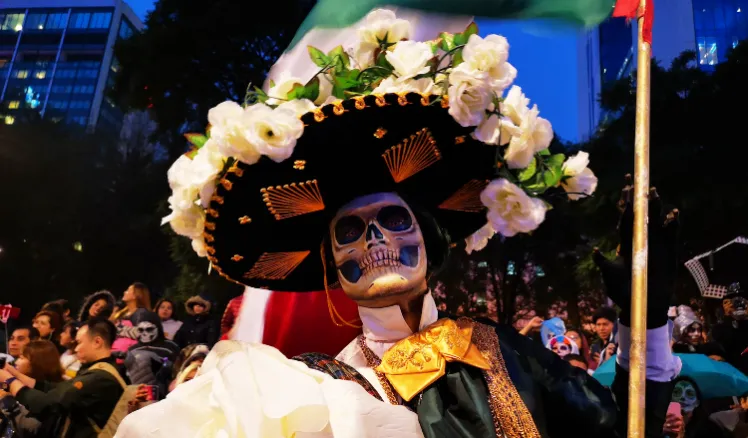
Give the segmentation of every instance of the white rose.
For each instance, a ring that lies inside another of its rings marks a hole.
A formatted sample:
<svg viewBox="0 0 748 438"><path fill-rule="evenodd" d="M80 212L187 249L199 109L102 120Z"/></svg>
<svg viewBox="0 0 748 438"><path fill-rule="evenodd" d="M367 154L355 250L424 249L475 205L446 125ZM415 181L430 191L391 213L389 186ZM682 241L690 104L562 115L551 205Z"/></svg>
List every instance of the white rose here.
<svg viewBox="0 0 748 438"><path fill-rule="evenodd" d="M434 56L430 45L427 43L412 41L402 41L395 45L393 50L385 54L386 58L393 67L399 79L403 80L412 78L418 75L428 73L430 68L427 64Z"/></svg>
<svg viewBox="0 0 748 438"><path fill-rule="evenodd" d="M248 139L246 133L248 121L245 116L247 111L235 102L227 101L211 109L208 114L208 118L211 125L211 139L215 141L220 152L225 156L233 157L247 164L254 164L259 160L260 154L252 143ZM270 108L262 104L256 104L250 108L262 107Z"/></svg>
<svg viewBox="0 0 748 438"><path fill-rule="evenodd" d="M225 163L225 158L221 153L216 142L209 140L200 150L193 159L193 170L194 184L198 187L200 200L203 207L207 208L216 186L216 179L218 175L223 168Z"/></svg>
<svg viewBox="0 0 748 438"><path fill-rule="evenodd" d="M484 39L476 34L471 35L462 53L464 63L472 69L488 73L489 79L491 86L497 94L501 94L514 80L517 74L517 69L507 62L509 53L509 45L505 37L494 35L489 35Z"/></svg>
<svg viewBox="0 0 748 438"><path fill-rule="evenodd" d="M553 137L553 132L550 122L538 116L539 112L536 105L528 109L529 101L522 92L520 87L513 86L501 106L503 118L501 128L500 144L504 145L508 143L509 145L505 152L504 158L509 168L514 169L526 168L530 163L535 153L548 148Z"/></svg>
<svg viewBox="0 0 748 438"><path fill-rule="evenodd" d="M179 186L173 189L171 195L168 199L170 207L175 210L186 210L191 208L195 204L200 192L200 187L196 185L187 185L185 186Z"/></svg>
<svg viewBox="0 0 748 438"><path fill-rule="evenodd" d="M450 86L448 90L449 102L449 114L463 127L479 125L485 117L485 112L492 104L494 93L485 81L487 73L466 69L459 66L450 73L449 78Z"/></svg>
<svg viewBox="0 0 748 438"><path fill-rule="evenodd" d="M296 85L304 85L303 81L297 77L293 77L284 72L275 83L273 87L270 87L267 93L269 97L265 103L268 105L278 105L287 100L289 94Z"/></svg>
<svg viewBox="0 0 748 438"><path fill-rule="evenodd" d="M423 78L416 80L410 79L402 80L398 78L388 77L381 82L372 92L372 94L400 93L405 92L415 92L423 94L435 94L436 89L433 80L429 78Z"/></svg>
<svg viewBox="0 0 748 438"><path fill-rule="evenodd" d="M547 208L542 200L528 196L520 187L505 179L495 179L483 191L480 197L482 202L489 210L487 215L489 222L495 231L507 237L511 237L519 233L528 233L536 229L544 221Z"/></svg>
<svg viewBox="0 0 748 438"><path fill-rule="evenodd" d="M589 196L593 194L596 189L598 183L598 179L588 167L589 163L589 154L586 152L579 152L574 156L567 159L562 168L564 177L569 177L562 180L562 186L568 193L569 200L578 200L585 196Z"/></svg>
<svg viewBox="0 0 748 438"><path fill-rule="evenodd" d="M473 133L472 137L484 143L494 145L498 145L500 137L500 131L501 121L497 114L492 114L479 125Z"/></svg>
<svg viewBox="0 0 748 438"><path fill-rule="evenodd" d="M203 237L202 236L192 239L192 247L196 254L200 257L207 257L208 253L206 244Z"/></svg>
<svg viewBox="0 0 748 438"><path fill-rule="evenodd" d="M334 99L334 96L332 96L333 85L328 79L325 75L321 74L318 76L320 85L319 86L319 93L317 98L314 102L314 104L320 106L326 104L328 100L332 97Z"/></svg>
<svg viewBox="0 0 748 438"><path fill-rule="evenodd" d="M181 155L171 166L167 173L168 182L172 190L178 187L188 185L192 183L191 175L192 163L192 159L191 159L185 155Z"/></svg>
<svg viewBox="0 0 748 438"><path fill-rule="evenodd" d="M247 108L243 119L246 126L245 133L248 141L259 154L264 155L276 162L280 162L291 156L297 140L303 133L303 124L296 114L296 107L290 106L273 109L263 104L257 104Z"/></svg>
<svg viewBox="0 0 748 438"><path fill-rule="evenodd" d="M378 9L371 12L365 17L363 25L358 30L358 40L354 47L354 58L359 65L360 70L371 66L374 62L374 54L379 48L379 41L390 43L396 43L402 40L406 40L410 38L412 31L411 25L407 20L397 19L394 12L386 9Z"/></svg>
<svg viewBox="0 0 748 438"><path fill-rule="evenodd" d="M169 223L174 231L179 235L192 238L195 238L202 235L205 223L205 212L200 206L193 204L189 209L179 210L173 210L171 214L162 219L162 224Z"/></svg>
<svg viewBox="0 0 748 438"><path fill-rule="evenodd" d="M278 106L278 110L282 108L291 112L298 118L307 113L317 108L315 104L311 101L307 99L296 99L285 102Z"/></svg>
<svg viewBox="0 0 748 438"><path fill-rule="evenodd" d="M474 251L480 251L486 247L490 239L494 236L496 232L490 222L482 227L467 238L466 239L466 249L467 254L471 254Z"/></svg>

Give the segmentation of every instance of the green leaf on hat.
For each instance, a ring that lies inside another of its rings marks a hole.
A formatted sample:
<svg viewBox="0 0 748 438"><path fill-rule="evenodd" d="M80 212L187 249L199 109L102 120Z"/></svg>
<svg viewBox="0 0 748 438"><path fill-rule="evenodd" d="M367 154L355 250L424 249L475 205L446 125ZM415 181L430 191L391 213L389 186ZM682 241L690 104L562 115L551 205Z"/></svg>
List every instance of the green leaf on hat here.
<svg viewBox="0 0 748 438"><path fill-rule="evenodd" d="M316 100L319 95L319 78L315 76L314 78L307 83L307 85L295 84L291 91L287 95L288 100L299 99L308 99L313 101Z"/></svg>
<svg viewBox="0 0 748 438"><path fill-rule="evenodd" d="M320 50L312 46L308 46L308 51L311 59L317 66L321 67L325 67L329 65L332 60Z"/></svg>
<svg viewBox="0 0 748 438"><path fill-rule="evenodd" d="M347 70L350 66L350 60L348 55L342 46L337 46L329 52L327 56L329 61L332 62L332 66L339 72L345 70Z"/></svg>
<svg viewBox="0 0 748 438"><path fill-rule="evenodd" d="M471 23L462 34L465 38L465 43L466 43L470 36L475 35L473 34L478 34L478 27L476 23L475 22L471 22Z"/></svg>
<svg viewBox="0 0 748 438"><path fill-rule="evenodd" d="M558 167L559 169L560 170L564 163L566 156L562 153L559 154L556 154L550 157L551 158L547 160L547 162L549 166Z"/></svg>
<svg viewBox="0 0 748 438"><path fill-rule="evenodd" d="M439 36L440 42L440 48L446 52L450 50L455 46L454 41L454 35L446 32L442 32Z"/></svg>
<svg viewBox="0 0 748 438"><path fill-rule="evenodd" d="M191 145L198 149L202 148L209 139L206 135L197 133L187 133L183 135Z"/></svg>
<svg viewBox="0 0 748 438"><path fill-rule="evenodd" d="M551 154L550 152L547 148L542 150L538 153L542 156L550 156Z"/></svg>
<svg viewBox="0 0 748 438"><path fill-rule="evenodd" d="M534 157L533 159L527 168L518 173L518 177L519 181L524 182L530 179L536 174L537 170L537 161Z"/></svg>
<svg viewBox="0 0 748 438"><path fill-rule="evenodd" d="M453 40L455 48L457 46L463 45L467 43L468 36L467 35L466 37L464 33L454 34L454 40Z"/></svg>

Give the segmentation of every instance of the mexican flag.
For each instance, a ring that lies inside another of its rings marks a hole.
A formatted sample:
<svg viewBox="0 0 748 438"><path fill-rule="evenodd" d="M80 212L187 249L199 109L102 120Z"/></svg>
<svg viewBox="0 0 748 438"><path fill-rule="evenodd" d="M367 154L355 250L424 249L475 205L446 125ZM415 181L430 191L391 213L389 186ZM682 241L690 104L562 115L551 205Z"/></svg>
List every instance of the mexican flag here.
<svg viewBox="0 0 748 438"><path fill-rule="evenodd" d="M316 74L318 67L310 63L307 46L317 47L326 53L339 45L350 48L357 40L357 31L367 14L376 9L389 9L396 13L397 17L409 21L413 29L412 40L425 41L437 38L441 32L462 33L475 17L502 19L555 19L581 27L592 27L604 21L613 11L615 0L383 0L319 0L298 30L291 44L269 73L265 87L266 91L270 80L277 82L283 73L306 81Z"/></svg>

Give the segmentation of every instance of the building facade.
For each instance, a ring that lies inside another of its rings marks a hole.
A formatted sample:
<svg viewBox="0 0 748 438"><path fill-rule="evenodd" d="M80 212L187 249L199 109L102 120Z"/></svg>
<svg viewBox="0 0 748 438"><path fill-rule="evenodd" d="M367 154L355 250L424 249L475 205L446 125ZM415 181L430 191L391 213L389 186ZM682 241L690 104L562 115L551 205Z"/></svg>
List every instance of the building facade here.
<svg viewBox="0 0 748 438"><path fill-rule="evenodd" d="M142 23L123 0L3 0L0 4L0 111L0 124L12 124L25 114L38 112L45 119L84 126L91 130L119 131L124 114L105 96L119 65L113 55L113 47L117 40L128 38L143 27Z"/></svg>

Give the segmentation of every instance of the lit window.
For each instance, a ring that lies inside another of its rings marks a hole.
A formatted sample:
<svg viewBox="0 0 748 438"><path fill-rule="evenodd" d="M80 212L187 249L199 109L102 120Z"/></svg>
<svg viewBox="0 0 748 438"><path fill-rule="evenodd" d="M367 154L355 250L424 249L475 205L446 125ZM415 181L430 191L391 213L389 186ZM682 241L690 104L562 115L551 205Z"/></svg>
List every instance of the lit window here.
<svg viewBox="0 0 748 438"><path fill-rule="evenodd" d="M511 276L516 275L515 267L515 263L514 261L510 261L508 262L507 271L507 275Z"/></svg>
<svg viewBox="0 0 748 438"><path fill-rule="evenodd" d="M16 73L15 77L19 79L26 79L28 76L28 71L26 70L17 70Z"/></svg>
<svg viewBox="0 0 748 438"><path fill-rule="evenodd" d="M8 105L8 108L11 109L18 109L20 105L20 101L16 101L18 100L14 101L10 101Z"/></svg>
<svg viewBox="0 0 748 438"><path fill-rule="evenodd" d="M737 37L733 37L732 40L732 48L736 48L739 43L739 38Z"/></svg>
<svg viewBox="0 0 748 438"><path fill-rule="evenodd" d="M67 13L53 13L48 15L46 23L46 29L62 29L65 27L67 20Z"/></svg>
<svg viewBox="0 0 748 438"><path fill-rule="evenodd" d="M44 70L39 70L41 71L37 71L34 73L34 77L37 79L45 79L46 77L46 71Z"/></svg>
<svg viewBox="0 0 748 438"><path fill-rule="evenodd" d="M108 12L106 13L96 13L92 14L89 26L89 28L102 29L109 28L110 22L111 24L112 14Z"/></svg>
<svg viewBox="0 0 748 438"><path fill-rule="evenodd" d="M718 62L717 44L715 38L699 38L698 46L699 50L699 64L704 65L716 65Z"/></svg>
<svg viewBox="0 0 748 438"><path fill-rule="evenodd" d="M88 26L91 14L89 13L75 13L71 15L69 26L70 28L83 29L87 28Z"/></svg>
<svg viewBox="0 0 748 438"><path fill-rule="evenodd" d="M15 117L8 115L9 116L5 116L5 123L6 125L10 125L14 124L15 120Z"/></svg>
<svg viewBox="0 0 748 438"><path fill-rule="evenodd" d="M23 30L23 25L25 14L20 13L18 14L9 14L4 16L4 20L0 23L0 30L14 30L17 32Z"/></svg>

